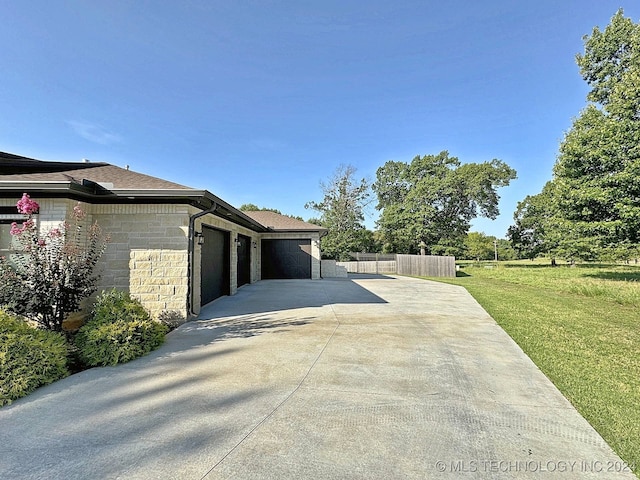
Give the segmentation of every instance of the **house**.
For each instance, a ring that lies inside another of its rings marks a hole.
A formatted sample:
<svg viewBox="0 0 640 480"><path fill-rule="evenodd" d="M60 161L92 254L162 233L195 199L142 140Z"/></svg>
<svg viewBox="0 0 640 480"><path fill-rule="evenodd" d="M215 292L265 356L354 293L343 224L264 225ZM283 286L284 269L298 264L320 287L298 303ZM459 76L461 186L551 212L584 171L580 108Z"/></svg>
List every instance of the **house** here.
<svg viewBox="0 0 640 480"><path fill-rule="evenodd" d="M321 227L272 212L242 212L210 192L192 188L106 163L43 161L0 152L0 254L10 252L9 223L22 220L15 207L17 200L26 192L41 205L37 220L40 231L46 231L70 216L73 208L79 201L87 216L87 225L96 221L111 238L101 262L100 290L114 287L128 291L156 315L165 311L187 318L198 314L202 306L224 295L233 295L243 285L263 279L294 278L320 279L320 239L326 230Z"/></svg>

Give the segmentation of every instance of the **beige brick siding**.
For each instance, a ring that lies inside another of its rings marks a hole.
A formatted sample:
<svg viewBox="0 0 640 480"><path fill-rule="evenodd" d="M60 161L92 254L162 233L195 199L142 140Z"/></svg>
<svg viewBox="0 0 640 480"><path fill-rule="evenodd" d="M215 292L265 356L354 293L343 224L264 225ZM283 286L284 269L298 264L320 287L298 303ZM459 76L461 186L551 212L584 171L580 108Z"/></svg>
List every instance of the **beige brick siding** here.
<svg viewBox="0 0 640 480"><path fill-rule="evenodd" d="M157 204L137 204L125 205L80 203L87 216L83 222L85 228L95 221L111 239L97 268L101 275L97 291L114 288L130 292L133 297L138 298L154 316L166 311L174 312L185 318L189 317L188 292L192 292L194 313L199 313L201 298L201 245L194 245L192 281L189 286L188 230L190 216L201 212L197 208L187 205ZM230 265L229 279L230 293L235 294L237 290L237 248L235 240L239 234L251 238L251 283L261 280L261 239L296 238L311 238L312 254L312 278L320 279L320 254L318 233L257 233L210 213L197 219L195 223L195 231L202 231L203 224L229 233ZM40 199L33 197L41 206L37 221L42 233L59 226L62 221L71 219L77 201L66 199ZM19 199L0 199L1 206L14 206Z"/></svg>
<svg viewBox="0 0 640 480"><path fill-rule="evenodd" d="M32 197L40 206L39 212L33 218L38 229L40 235L44 235L54 228L59 228L65 220L71 222L73 209L79 202L68 199L41 199L36 197ZM86 241L86 227L92 223L91 216L91 205L80 203L80 206L87 215L79 224L82 228L76 232L75 230L70 230L68 234L77 235L80 242ZM18 199L0 199L0 206L16 206ZM3 215L2 218L15 218L19 225L21 215L17 212L13 215ZM1 249L7 246L0 246Z"/></svg>
<svg viewBox="0 0 640 480"><path fill-rule="evenodd" d="M40 206L39 214L34 215L34 219L39 229L40 234L44 234L53 228L58 228L61 223L72 218L73 209L79 202L68 199L40 199L36 197L32 197ZM91 206L81 202L81 206L88 215L82 223L85 224L91 223ZM19 198L14 199L0 199L0 206L15 206ZM14 217L20 217L16 207L16 212Z"/></svg>
<svg viewBox="0 0 640 480"><path fill-rule="evenodd" d="M133 297L138 298L151 313L156 316L165 311L176 311L180 316L187 317L188 259L188 207L183 205L93 205L92 217L111 238L101 262L102 275L100 282L100 289L116 288L129 291Z"/></svg>

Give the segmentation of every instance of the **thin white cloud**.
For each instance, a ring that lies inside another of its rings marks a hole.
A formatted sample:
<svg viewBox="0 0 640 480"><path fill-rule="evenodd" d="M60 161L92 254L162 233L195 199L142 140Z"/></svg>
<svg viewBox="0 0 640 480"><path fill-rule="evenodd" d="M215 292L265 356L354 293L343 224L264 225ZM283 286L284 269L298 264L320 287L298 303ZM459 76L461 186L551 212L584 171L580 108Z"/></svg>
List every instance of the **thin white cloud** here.
<svg viewBox="0 0 640 480"><path fill-rule="evenodd" d="M78 121L69 121L67 122L76 133L85 139L89 141L103 145L118 143L122 140L120 136L105 129L99 125L91 123Z"/></svg>

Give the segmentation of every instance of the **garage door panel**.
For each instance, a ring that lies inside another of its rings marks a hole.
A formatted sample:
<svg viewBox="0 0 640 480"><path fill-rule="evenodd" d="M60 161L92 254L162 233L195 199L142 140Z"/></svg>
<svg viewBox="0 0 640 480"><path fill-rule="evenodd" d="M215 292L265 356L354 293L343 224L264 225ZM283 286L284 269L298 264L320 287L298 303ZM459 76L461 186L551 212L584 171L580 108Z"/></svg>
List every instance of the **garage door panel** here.
<svg viewBox="0 0 640 480"><path fill-rule="evenodd" d="M222 296L230 293L229 283L230 267L229 233L209 227L203 226L202 230L204 242L202 246L201 265L201 305L204 305Z"/></svg>
<svg viewBox="0 0 640 480"><path fill-rule="evenodd" d="M311 239L270 239L262 241L262 279L307 279L311 278Z"/></svg>

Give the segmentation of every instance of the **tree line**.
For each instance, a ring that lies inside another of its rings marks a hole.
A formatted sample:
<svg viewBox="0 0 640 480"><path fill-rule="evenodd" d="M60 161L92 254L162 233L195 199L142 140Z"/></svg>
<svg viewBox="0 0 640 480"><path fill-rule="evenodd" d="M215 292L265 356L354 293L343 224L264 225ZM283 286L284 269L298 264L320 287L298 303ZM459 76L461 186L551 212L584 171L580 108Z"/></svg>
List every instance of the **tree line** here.
<svg viewBox="0 0 640 480"><path fill-rule="evenodd" d="M469 231L472 220L478 216L495 218L499 215L497 189L508 185L516 176L516 171L502 161L495 159L482 163L461 163L459 159L444 151L436 155L416 156L410 163L390 161L377 170L376 181L371 184L364 178L357 179L354 166L340 166L329 181L321 184L324 196L321 202L310 202L305 206L320 212L320 217L312 220L328 229L328 235L322 239L322 252L328 257L346 261L352 252L417 253L423 250L428 254L461 256L467 249ZM377 198L377 208L380 214L375 232L365 229L365 209L371 204L373 195Z"/></svg>
<svg viewBox="0 0 640 480"><path fill-rule="evenodd" d="M625 17L622 8L613 17L609 25L602 31L597 27L585 39L585 52L576 56L581 75L591 89L587 96L588 105L573 122L572 126L564 136L553 171L553 177L537 195L529 196L518 204L514 217L515 222L507 234L520 255L532 258L541 254L573 260L623 259L638 258L640 235L640 25Z"/></svg>
<svg viewBox="0 0 640 480"><path fill-rule="evenodd" d="M640 257L640 25L627 18L620 8L604 31L596 27L584 39L584 53L575 56L580 73L591 89L587 96L587 105L574 121L562 140L550 180L539 194L528 196L519 202L506 241L470 231L471 221L479 216L494 219L499 215L499 188L508 186L516 177L516 171L501 160L495 159L481 163L463 163L446 151L433 155L416 156L409 162L389 161L377 169L375 182L357 176L354 166L340 166L328 181L321 183L324 198L320 201L311 201L305 206L318 212L319 217L309 220L328 228L328 235L322 239L323 255L341 260L348 259L350 252L419 253L454 255L460 258L489 259L500 253L499 259L532 258L542 255L569 260L627 259ZM365 212L374 202L380 213L375 232L364 227Z"/></svg>

